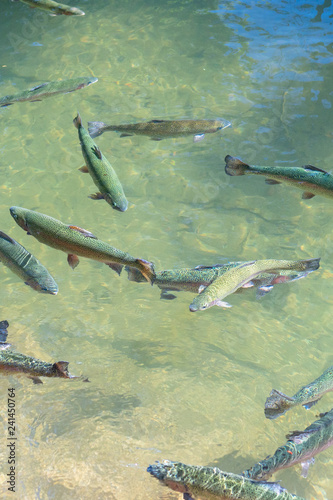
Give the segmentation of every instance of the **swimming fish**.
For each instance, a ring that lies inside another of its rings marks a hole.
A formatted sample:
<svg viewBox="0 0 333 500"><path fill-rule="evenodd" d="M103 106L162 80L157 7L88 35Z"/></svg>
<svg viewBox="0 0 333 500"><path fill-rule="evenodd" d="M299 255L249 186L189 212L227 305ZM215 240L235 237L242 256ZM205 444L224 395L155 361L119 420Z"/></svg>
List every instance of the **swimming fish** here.
<svg viewBox="0 0 333 500"><path fill-rule="evenodd" d="M0 232L0 261L24 281L24 283L39 292L55 295L58 293L58 287L53 278L44 266L30 253L21 245L16 241L1 231Z"/></svg>
<svg viewBox="0 0 333 500"><path fill-rule="evenodd" d="M10 106L16 102L32 101L31 102L41 101L44 98L52 96L61 93L69 93L86 87L98 81L98 79L94 77L78 77L76 78L51 82L46 82L38 85L30 89L19 92L15 94L0 97L0 107Z"/></svg>
<svg viewBox="0 0 333 500"><path fill-rule="evenodd" d="M277 390L273 389L270 394L265 403L265 416L270 419L273 419L283 414L291 408L297 405L302 405L307 409L311 408L324 394L333 390L333 364L319 377L308 385L303 387L292 397L290 397Z"/></svg>
<svg viewBox="0 0 333 500"><path fill-rule="evenodd" d="M228 127L232 124L223 118L218 120L152 120L148 122L130 124L114 125L108 125L102 122L88 122L88 129L91 137L96 137L106 131L114 131L121 132L121 137L136 135L141 135L148 136L152 139L158 141L167 138L179 137L191 135L194 135L194 142L198 142L204 138L204 134L209 133L213 133Z"/></svg>
<svg viewBox="0 0 333 500"><path fill-rule="evenodd" d="M71 7L67 5L50 0L11 0L14 1L20 1L28 5L32 8L36 8L47 11L51 16L62 15L73 16L71 15L82 16L86 14L83 11L75 7Z"/></svg>
<svg viewBox="0 0 333 500"><path fill-rule="evenodd" d="M333 408L329 412L319 415L320 419L315 421L303 431L296 431L292 432L286 436L288 440L286 444L278 448L275 452L273 456L269 456L249 469L243 472L243 476L256 480L260 480L270 476L279 470L301 463L302 467L302 477L307 476L309 466L314 461L313 457L333 444Z"/></svg>
<svg viewBox="0 0 333 500"><path fill-rule="evenodd" d="M302 189L303 193L301 198L305 199L310 199L317 194L327 197L333 197L333 176L327 172L311 165L306 165L301 167L257 166L249 166L238 158L228 155L224 158L226 163L225 172L229 175L233 176L246 175L263 175L266 179L266 184L275 184L284 183Z"/></svg>
<svg viewBox="0 0 333 500"><path fill-rule="evenodd" d="M215 305L222 307L231 307L231 305L222 301L223 298L233 293L239 288L245 285L261 273L274 273L278 270L287 270L306 271L318 269L320 259L313 259L296 261L276 260L273 259L269 260L259 260L250 262L246 262L234 268L229 270L221 276L217 277L212 283L202 290L200 294L196 297L190 305L190 311L193 312L200 310L204 310Z"/></svg>
<svg viewBox="0 0 333 500"><path fill-rule="evenodd" d="M119 274L124 265L137 268L144 276L148 281L153 282L155 274L152 263L142 259L136 259L126 252L119 250L100 240L88 231L79 227L65 224L49 216L34 211L19 207L11 207L10 212L17 224L29 234L33 235L40 242L67 253L69 266L73 269L78 265L79 261L78 255L105 263Z"/></svg>
<svg viewBox="0 0 333 500"><path fill-rule="evenodd" d="M89 197L93 199L105 199L113 208L122 212L126 211L128 207L128 203L121 184L114 169L96 145L84 127L83 127L79 113L73 122L78 131L83 156L86 163L84 167L80 168L81 171L90 174L95 184L100 191Z"/></svg>
<svg viewBox="0 0 333 500"><path fill-rule="evenodd" d="M184 500L215 500L219 499L240 500L305 500L300 497L292 494L282 487L277 483L258 481L247 479L240 475L222 471L215 467L210 467L187 465L180 462L173 462L166 460L149 466L147 470L151 475L158 479L171 489L183 494Z"/></svg>
<svg viewBox="0 0 333 500"><path fill-rule="evenodd" d="M32 379L35 384L41 384L42 382L39 378L40 376L51 377L56 377L76 379L82 379L82 377L78 377L71 375L68 371L68 367L69 363L64 361L60 361L53 363L49 363L14 351L10 349L11 345L6 343L5 342L8 334L7 329L9 325L7 320L0 322L0 373L5 375L14 374L26 374L28 378ZM82 381L88 382L88 378Z"/></svg>

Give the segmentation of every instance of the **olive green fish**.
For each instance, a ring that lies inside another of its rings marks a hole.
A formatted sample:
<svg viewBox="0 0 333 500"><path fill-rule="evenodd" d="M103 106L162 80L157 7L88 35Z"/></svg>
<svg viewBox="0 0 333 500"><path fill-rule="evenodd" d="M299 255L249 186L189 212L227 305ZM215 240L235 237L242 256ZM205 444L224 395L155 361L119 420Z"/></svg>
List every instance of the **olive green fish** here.
<svg viewBox="0 0 333 500"><path fill-rule="evenodd" d="M78 255L105 263L119 274L124 265L137 268L149 282L153 282L155 274L152 263L142 259L137 259L133 257L128 253L121 251L98 239L93 234L86 230L76 226L67 225L51 217L34 211L19 207L11 207L10 212L17 224L29 234L33 235L38 241L68 254L68 263L74 269L79 263Z"/></svg>
<svg viewBox="0 0 333 500"><path fill-rule="evenodd" d="M30 253L21 245L16 241L1 231L0 232L0 261L24 281L24 283L39 292L55 295L58 293L58 287L53 278L44 266Z"/></svg>
<svg viewBox="0 0 333 500"><path fill-rule="evenodd" d="M80 377L72 376L68 371L68 367L69 363L64 361L59 361L54 363L50 363L42 361L33 357L18 353L10 349L11 345L5 342L8 334L7 329L9 325L8 321L0 321L0 373L5 375L16 374L26 374L28 378L32 379L34 383L38 383L41 384L42 382L39 378L40 376L51 377L56 377L76 379L83 379ZM88 378L82 381L88 381Z"/></svg>
<svg viewBox="0 0 333 500"><path fill-rule="evenodd" d="M38 85L28 90L25 90L12 95L7 95L3 97L0 97L0 108L14 104L16 102L21 102L28 101L33 102L40 101L45 98L62 93L69 93L86 87L98 81L98 79L94 77L78 77L76 78L51 82L46 82Z"/></svg>
<svg viewBox="0 0 333 500"><path fill-rule="evenodd" d="M314 259L295 261L277 260L272 259L268 260L259 260L250 262L246 262L234 268L229 270L221 276L218 277L197 296L190 305L190 311L193 312L200 310L204 310L213 306L228 307L232 305L222 301L223 298L233 293L239 288L245 285L261 273L270 273L274 274L278 270L285 270L306 271L318 269L320 259Z"/></svg>
<svg viewBox="0 0 333 500"><path fill-rule="evenodd" d="M79 113L73 122L78 131L82 152L86 165L80 169L82 172L89 173L99 190L96 194L89 196L93 199L104 199L115 209L122 212L126 211L128 207L128 203L121 184L114 169L96 145L84 127L83 127Z"/></svg>
<svg viewBox="0 0 333 500"><path fill-rule="evenodd" d="M273 419L283 414L291 408L298 405L302 405L307 409L311 408L315 404L316 404L323 395L328 392L333 391L333 364L319 377L308 385L303 387L292 397L290 397L277 390L273 389L270 394L265 403L265 416L270 419Z"/></svg>
<svg viewBox="0 0 333 500"><path fill-rule="evenodd" d="M211 467L188 465L178 462L173 462L166 460L149 466L147 470L151 475L158 479L167 486L173 490L183 494L184 500L214 500L218 499L243 500L303 500L301 497L291 494L277 483L250 480L240 475L222 471L215 467Z"/></svg>
<svg viewBox="0 0 333 500"><path fill-rule="evenodd" d="M243 476L256 480L267 478L279 470L301 463L302 467L302 476L306 477L308 472L308 468L314 461L313 457L333 444L333 408L329 412L319 415L320 419L315 421L303 431L296 431L292 432L286 436L288 440L286 444L278 448L275 452L273 456L269 456L256 464L249 469L243 472Z"/></svg>
<svg viewBox="0 0 333 500"><path fill-rule="evenodd" d="M32 8L37 8L48 12L51 16L64 15L71 16L73 15L78 16L82 16L86 14L83 11L75 7L71 7L67 5L50 0L11 0L14 1L20 1L28 5Z"/></svg>
<svg viewBox="0 0 333 500"><path fill-rule="evenodd" d="M153 140L159 141L165 138L170 138L194 135L194 143L203 139L206 133L213 133L228 127L232 124L223 118L218 120L153 120L146 122L130 124L114 125L108 125L102 122L88 122L88 129L92 138L100 135L106 131L114 131L121 132L120 137L139 135L148 136Z"/></svg>
<svg viewBox="0 0 333 500"><path fill-rule="evenodd" d="M310 199L317 194L327 197L333 197L333 176L327 172L311 165L306 165L301 167L249 166L238 158L227 155L225 158L226 165L225 170L227 174L232 176L247 175L263 175L266 179L266 184L275 184L284 183L302 189L303 193L301 198L305 199Z"/></svg>

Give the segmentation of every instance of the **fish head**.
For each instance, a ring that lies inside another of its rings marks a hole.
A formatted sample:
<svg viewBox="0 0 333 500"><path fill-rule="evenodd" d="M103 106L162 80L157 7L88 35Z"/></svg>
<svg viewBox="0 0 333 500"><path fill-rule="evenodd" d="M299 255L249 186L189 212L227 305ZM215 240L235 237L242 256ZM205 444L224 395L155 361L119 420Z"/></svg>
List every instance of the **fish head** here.
<svg viewBox="0 0 333 500"><path fill-rule="evenodd" d="M208 297L200 296L199 294L193 301L190 305L189 308L191 312L195 312L201 310L205 310L213 306L215 301L210 301Z"/></svg>
<svg viewBox="0 0 333 500"><path fill-rule="evenodd" d="M85 87L83 86L88 86L98 81L98 78L94 77L89 77L91 78L88 78L86 82L84 84L83 83L81 88Z"/></svg>
<svg viewBox="0 0 333 500"><path fill-rule="evenodd" d="M27 222L25 217L27 210L23 208L14 206L10 208L10 212L12 216L18 225L23 229L28 232Z"/></svg>
<svg viewBox="0 0 333 500"><path fill-rule="evenodd" d="M126 199L120 199L115 201L107 192L105 195L104 193L104 198L107 202L112 208L121 212L125 212L126 211L128 207L128 203Z"/></svg>

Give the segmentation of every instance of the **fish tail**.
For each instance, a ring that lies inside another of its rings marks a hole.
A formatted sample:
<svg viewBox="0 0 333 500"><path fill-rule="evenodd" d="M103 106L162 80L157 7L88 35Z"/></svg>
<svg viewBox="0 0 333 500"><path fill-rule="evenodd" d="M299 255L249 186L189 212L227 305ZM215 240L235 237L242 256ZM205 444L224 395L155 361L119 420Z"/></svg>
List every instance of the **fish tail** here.
<svg viewBox="0 0 333 500"><path fill-rule="evenodd" d="M106 127L106 124L103 122L98 121L94 122L88 122L88 131L90 135L92 138L96 137L100 135L104 132L104 127Z"/></svg>
<svg viewBox="0 0 333 500"><path fill-rule="evenodd" d="M294 398L288 396L278 390L272 389L272 390L269 396L266 400L265 405L265 414L266 418L270 419L274 419L279 416L283 415L293 404Z"/></svg>
<svg viewBox="0 0 333 500"><path fill-rule="evenodd" d="M78 115L74 118L73 122L75 127L78 129L81 127L82 127L82 121L79 113L76 114Z"/></svg>
<svg viewBox="0 0 333 500"><path fill-rule="evenodd" d="M226 165L225 167L225 171L228 175L233 176L245 175L246 171L250 169L250 166L243 162L239 159L238 158L227 155L225 158Z"/></svg>
<svg viewBox="0 0 333 500"><path fill-rule="evenodd" d="M127 271L128 275L128 280L136 282L144 282L146 281L142 274L140 270L137 269L132 267L126 266L125 269Z"/></svg>
<svg viewBox="0 0 333 500"><path fill-rule="evenodd" d="M304 266L304 270L309 271L317 270L319 268L320 262L320 258L315 258L313 259L308 259L303 261L299 261L300 265L303 266Z"/></svg>
<svg viewBox="0 0 333 500"><path fill-rule="evenodd" d="M153 283L156 277L153 264L143 259L136 259L136 263L139 264L139 269L142 274L149 283L153 284Z"/></svg>
<svg viewBox="0 0 333 500"><path fill-rule="evenodd" d="M69 376L68 367L69 363L64 361L58 361L53 364L53 368L56 375L56 376L66 378L71 378L70 374Z"/></svg>

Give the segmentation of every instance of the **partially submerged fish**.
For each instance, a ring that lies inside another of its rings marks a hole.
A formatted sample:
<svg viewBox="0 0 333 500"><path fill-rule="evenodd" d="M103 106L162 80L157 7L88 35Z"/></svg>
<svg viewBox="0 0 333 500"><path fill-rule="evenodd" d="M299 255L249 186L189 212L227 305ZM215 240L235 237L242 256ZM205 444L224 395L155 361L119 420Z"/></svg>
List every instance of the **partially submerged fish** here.
<svg viewBox="0 0 333 500"><path fill-rule="evenodd" d="M69 93L86 87L98 81L98 79L94 77L79 77L70 79L58 81L42 83L30 89L19 92L15 94L0 97L0 107L8 106L17 102L31 101L32 102L40 101L47 97L62 93Z"/></svg>
<svg viewBox="0 0 333 500"><path fill-rule="evenodd" d="M210 467L187 465L180 462L173 462L166 460L149 466L147 470L151 475L158 479L167 486L173 490L183 494L184 500L214 500L218 499L243 500L303 500L301 497L291 494L277 483L250 480L236 474L222 471L215 467Z"/></svg>
<svg viewBox="0 0 333 500"><path fill-rule="evenodd" d="M273 419L283 414L291 408L298 405L302 405L307 409L311 408L324 394L333 390L333 364L319 377L308 385L303 387L292 397L290 397L277 390L273 389L270 394L265 403L265 416L270 419Z"/></svg>
<svg viewBox="0 0 333 500"><path fill-rule="evenodd" d="M116 173L112 167L83 126L79 113L73 122L78 131L83 156L86 163L84 167L80 168L81 171L90 174L95 184L100 191L89 197L93 199L105 199L113 208L122 212L126 211L128 207L128 203L121 184Z"/></svg>
<svg viewBox="0 0 333 500"><path fill-rule="evenodd" d="M234 268L229 270L221 276L218 277L197 296L190 305L190 311L193 312L200 310L204 310L213 306L228 307L232 305L222 301L223 298L233 293L239 288L245 285L261 273L276 273L277 270L287 270L306 271L318 269L320 259L313 259L296 261L276 260L273 259L269 260L260 260L244 263Z"/></svg>
<svg viewBox="0 0 333 500"><path fill-rule="evenodd" d="M8 321L2 321L0 324L0 373L5 375L14 374L26 374L28 378L32 379L35 384L41 384L42 382L39 378L40 376L51 377L57 377L75 379L82 379L82 377L78 377L71 375L68 371L68 367L69 363L64 361L60 361L53 363L48 363L32 357L19 353L15 352L10 349L11 345L5 343L7 336ZM89 381L86 379L82 381Z"/></svg>
<svg viewBox="0 0 333 500"><path fill-rule="evenodd" d="M88 129L91 137L96 137L106 131L116 131L121 133L120 137L139 135L149 136L151 139L159 141L165 138L170 138L194 135L194 143L203 139L206 133L213 133L223 129L231 125L227 120L221 119L219 120L153 120L146 122L130 124L114 125L108 125L102 122L88 122Z"/></svg>
<svg viewBox="0 0 333 500"><path fill-rule="evenodd" d="M1 231L0 232L0 261L24 281L24 283L39 292L55 295L58 293L58 287L53 278L44 266L30 253L21 245L16 241Z"/></svg>
<svg viewBox="0 0 333 500"><path fill-rule="evenodd" d="M275 452L273 456L269 456L256 464L249 469L243 472L243 476L256 480L267 478L279 470L301 463L302 467L302 477L307 476L309 466L314 461L313 457L333 444L333 408L329 412L319 415L321 418L313 423L303 431L296 431L292 432L286 436L288 440L286 444L278 448Z"/></svg>
<svg viewBox="0 0 333 500"><path fill-rule="evenodd" d="M228 155L224 158L226 163L225 171L229 175L233 176L246 175L261 175L265 177L267 184L275 184L284 183L302 189L303 193L301 198L305 199L310 199L317 194L327 197L333 197L333 176L327 172L311 165L307 165L300 167L251 166L245 163L238 158Z"/></svg>
<svg viewBox="0 0 333 500"><path fill-rule="evenodd" d="M73 16L71 15L82 16L86 14L83 11L75 7L73 7L60 3L56 2L52 0L11 0L14 1L20 1L28 5L32 8L37 8L46 11L53 16L62 15Z"/></svg>
<svg viewBox="0 0 333 500"><path fill-rule="evenodd" d="M69 265L74 269L78 265L79 261L78 255L105 263L119 274L124 265L137 268L149 282L153 282L155 274L152 263L142 259L136 259L126 252L121 251L98 239L93 234L86 230L76 226L67 225L49 216L34 211L19 207L11 207L10 212L17 224L29 234L33 235L37 240L51 247L67 253Z"/></svg>

